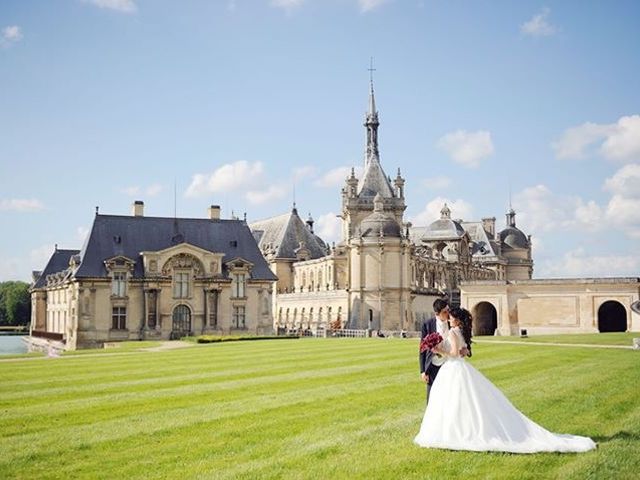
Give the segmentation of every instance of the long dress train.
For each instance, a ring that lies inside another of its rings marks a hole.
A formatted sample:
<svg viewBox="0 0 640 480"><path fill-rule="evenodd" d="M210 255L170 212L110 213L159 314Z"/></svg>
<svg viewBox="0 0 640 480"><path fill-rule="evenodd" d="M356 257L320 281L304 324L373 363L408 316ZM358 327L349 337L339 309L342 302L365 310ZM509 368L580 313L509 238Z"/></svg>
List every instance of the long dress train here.
<svg viewBox="0 0 640 480"><path fill-rule="evenodd" d="M519 453L552 452L583 452L596 448L596 444L588 437L551 433L528 418L515 408L502 392L477 370L462 358L451 357L447 360L440 370L430 392L430 398L422 422L420 430L414 441L418 446L458 450L485 451L497 451ZM459 329L452 329L450 335L462 336Z"/></svg>

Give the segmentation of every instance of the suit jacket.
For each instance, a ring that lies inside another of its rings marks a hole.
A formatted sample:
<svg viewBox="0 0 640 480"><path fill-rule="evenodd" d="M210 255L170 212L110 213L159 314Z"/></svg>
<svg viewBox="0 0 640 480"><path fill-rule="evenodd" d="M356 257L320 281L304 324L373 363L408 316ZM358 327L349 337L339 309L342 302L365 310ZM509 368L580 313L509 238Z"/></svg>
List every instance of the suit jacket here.
<svg viewBox="0 0 640 480"><path fill-rule="evenodd" d="M428 350L419 354L420 373L424 373L428 369L431 364L432 359L433 355L434 355L432 351ZM436 318L432 317L422 323L421 334L421 340L429 334L437 331L436 322Z"/></svg>

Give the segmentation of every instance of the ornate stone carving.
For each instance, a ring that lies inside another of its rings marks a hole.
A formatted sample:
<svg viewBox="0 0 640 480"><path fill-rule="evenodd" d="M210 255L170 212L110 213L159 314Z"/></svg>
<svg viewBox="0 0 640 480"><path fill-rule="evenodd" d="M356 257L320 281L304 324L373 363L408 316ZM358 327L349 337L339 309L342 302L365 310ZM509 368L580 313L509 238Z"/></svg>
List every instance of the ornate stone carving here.
<svg viewBox="0 0 640 480"><path fill-rule="evenodd" d="M171 275L172 271L176 269L192 269L195 275L199 276L204 274L204 269L202 264L199 259L192 255L187 253L180 253L170 258L164 265L162 269L162 274L166 276Z"/></svg>

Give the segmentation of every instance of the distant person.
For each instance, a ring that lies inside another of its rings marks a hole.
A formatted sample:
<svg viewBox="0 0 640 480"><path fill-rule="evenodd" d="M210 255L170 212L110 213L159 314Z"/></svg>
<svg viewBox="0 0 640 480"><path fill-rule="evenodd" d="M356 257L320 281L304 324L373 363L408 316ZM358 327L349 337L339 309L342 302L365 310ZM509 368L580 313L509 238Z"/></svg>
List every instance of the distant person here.
<svg viewBox="0 0 640 480"><path fill-rule="evenodd" d="M512 405L499 389L464 359L463 348L471 345L472 316L466 309L455 308L450 311L451 327L446 334L446 340L432 348L432 353L439 355L444 359L436 379L432 386L429 399L419 432L413 441L421 447L455 450L492 451L519 453L552 452L583 452L597 448L596 444L588 437L552 433L530 420Z"/></svg>

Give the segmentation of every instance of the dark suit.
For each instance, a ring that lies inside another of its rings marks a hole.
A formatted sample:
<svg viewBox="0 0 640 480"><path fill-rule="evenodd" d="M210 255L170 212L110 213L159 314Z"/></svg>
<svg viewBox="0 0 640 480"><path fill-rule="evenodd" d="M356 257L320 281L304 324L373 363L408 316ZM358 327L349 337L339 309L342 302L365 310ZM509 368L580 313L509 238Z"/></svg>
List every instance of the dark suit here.
<svg viewBox="0 0 640 480"><path fill-rule="evenodd" d="M420 368L420 372L421 374L426 372L428 377L426 389L427 395L427 402L431 387L441 366L432 365L432 360L434 353L427 349L425 352L420 352L419 356ZM436 318L434 317L423 322L421 330L421 339L432 333L437 332L436 322Z"/></svg>

